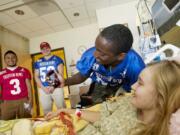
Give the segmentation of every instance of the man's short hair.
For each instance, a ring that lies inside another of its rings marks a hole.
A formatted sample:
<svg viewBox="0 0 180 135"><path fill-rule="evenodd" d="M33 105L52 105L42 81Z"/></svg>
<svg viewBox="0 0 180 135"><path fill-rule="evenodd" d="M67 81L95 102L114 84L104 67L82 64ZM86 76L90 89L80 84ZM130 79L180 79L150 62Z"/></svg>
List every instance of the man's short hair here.
<svg viewBox="0 0 180 135"><path fill-rule="evenodd" d="M4 57L4 59L6 55L9 54L14 54L16 57L17 59L17 56L15 52L11 50L9 50L5 52Z"/></svg>
<svg viewBox="0 0 180 135"><path fill-rule="evenodd" d="M99 35L104 38L109 42L112 44L112 51L115 55L121 53L126 53L131 49L133 41L133 37L131 32L128 27L125 26L121 24L115 24L113 25L112 25L103 29L102 31Z"/></svg>

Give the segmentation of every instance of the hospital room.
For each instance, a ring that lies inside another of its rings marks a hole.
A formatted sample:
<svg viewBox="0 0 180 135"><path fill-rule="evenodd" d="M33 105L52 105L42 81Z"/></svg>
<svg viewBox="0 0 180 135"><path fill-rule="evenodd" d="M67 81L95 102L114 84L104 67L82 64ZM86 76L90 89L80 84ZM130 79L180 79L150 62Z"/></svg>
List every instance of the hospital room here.
<svg viewBox="0 0 180 135"><path fill-rule="evenodd" d="M0 0L0 135L180 135L180 0Z"/></svg>

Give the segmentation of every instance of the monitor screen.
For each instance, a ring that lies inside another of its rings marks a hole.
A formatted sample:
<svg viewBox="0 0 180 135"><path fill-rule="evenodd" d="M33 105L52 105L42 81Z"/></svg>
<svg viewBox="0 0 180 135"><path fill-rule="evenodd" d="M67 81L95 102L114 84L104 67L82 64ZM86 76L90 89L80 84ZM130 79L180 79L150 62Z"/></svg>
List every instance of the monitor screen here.
<svg viewBox="0 0 180 135"><path fill-rule="evenodd" d="M151 8L152 14L153 19L156 27L157 29L163 25L165 23L173 16L174 16L175 11L179 10L180 4L180 0L156 0L152 6Z"/></svg>
<svg viewBox="0 0 180 135"><path fill-rule="evenodd" d="M164 3L169 10L172 10L175 6L176 8L176 4L177 6L179 1L180 4L180 0L164 0Z"/></svg>
<svg viewBox="0 0 180 135"><path fill-rule="evenodd" d="M155 23L155 25L157 29L169 19L172 15L172 13L168 11L170 10L164 6L166 5L164 4L163 3L164 0L156 0L152 7L152 16Z"/></svg>

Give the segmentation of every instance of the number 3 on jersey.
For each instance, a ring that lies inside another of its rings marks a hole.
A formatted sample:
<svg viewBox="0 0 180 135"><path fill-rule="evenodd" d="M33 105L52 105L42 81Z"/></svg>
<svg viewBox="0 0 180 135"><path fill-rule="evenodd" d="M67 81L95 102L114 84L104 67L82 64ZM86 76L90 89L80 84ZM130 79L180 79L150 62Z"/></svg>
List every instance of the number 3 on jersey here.
<svg viewBox="0 0 180 135"><path fill-rule="evenodd" d="M10 79L10 84L13 85L15 90L11 90L11 94L14 95L18 95L21 91L20 87L20 83L18 79L12 79L11 81Z"/></svg>

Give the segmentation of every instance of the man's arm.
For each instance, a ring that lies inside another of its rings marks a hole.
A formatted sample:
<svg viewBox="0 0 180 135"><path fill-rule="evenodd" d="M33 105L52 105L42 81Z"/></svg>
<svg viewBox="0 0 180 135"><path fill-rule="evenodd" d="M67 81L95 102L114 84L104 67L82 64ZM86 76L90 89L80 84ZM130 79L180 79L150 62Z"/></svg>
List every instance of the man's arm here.
<svg viewBox="0 0 180 135"><path fill-rule="evenodd" d="M63 64L59 64L58 67L58 72L63 78L64 76L64 65Z"/></svg>
<svg viewBox="0 0 180 135"><path fill-rule="evenodd" d="M39 70L37 69L35 69L34 76L36 82L38 87L42 89L44 89L44 86L43 86L39 77Z"/></svg>
<svg viewBox="0 0 180 135"><path fill-rule="evenodd" d="M41 81L39 77L39 70L37 69L35 69L34 76L37 86L38 87L45 91L46 93L50 93L50 89L49 91L48 87L44 87L42 83L41 82Z"/></svg>
<svg viewBox="0 0 180 135"><path fill-rule="evenodd" d="M78 73L69 78L68 77L65 81L65 85L72 85L79 84L85 81L88 77L84 76L80 73L78 71Z"/></svg>
<svg viewBox="0 0 180 135"><path fill-rule="evenodd" d="M26 84L28 92L28 97L29 103L32 107L33 103L32 92L32 88L31 84L30 79L26 79L25 82L26 80Z"/></svg>
<svg viewBox="0 0 180 135"><path fill-rule="evenodd" d="M60 74L59 78L60 82L61 82L60 87L62 87L66 84L63 83L65 83L64 78L64 65L63 64L59 64L57 69L58 71L59 76Z"/></svg>

